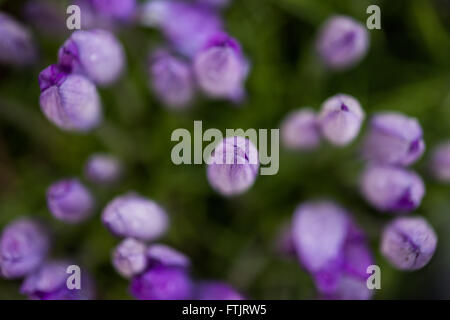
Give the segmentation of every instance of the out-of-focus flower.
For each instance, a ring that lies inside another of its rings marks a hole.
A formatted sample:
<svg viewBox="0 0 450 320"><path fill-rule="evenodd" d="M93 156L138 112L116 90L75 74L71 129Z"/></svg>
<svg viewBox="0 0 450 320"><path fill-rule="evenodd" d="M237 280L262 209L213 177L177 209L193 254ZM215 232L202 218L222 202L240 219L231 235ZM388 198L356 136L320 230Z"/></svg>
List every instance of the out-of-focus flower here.
<svg viewBox="0 0 450 320"><path fill-rule="evenodd" d="M41 0L29 0L24 6L23 10L26 18L38 32L42 32L42 34L56 36L62 36L68 34L68 29L66 28L65 13L65 8L55 1Z"/></svg>
<svg viewBox="0 0 450 320"><path fill-rule="evenodd" d="M84 172L87 179L92 182L98 184L105 185L112 184L116 182L120 179L122 172L122 165L118 159L111 155L98 153L90 156L87 161L85 165Z"/></svg>
<svg viewBox="0 0 450 320"><path fill-rule="evenodd" d="M119 26L127 25L135 21L137 14L137 5L136 0L78 0L74 3L80 7L82 14L82 29L91 29L98 28L111 30L115 30Z"/></svg>
<svg viewBox="0 0 450 320"><path fill-rule="evenodd" d="M26 219L22 219L12 223L5 227L0 239L0 272L3 277L8 278L16 278L24 276L38 267L43 261L49 249L50 241L46 231L41 225L31 220Z"/></svg>
<svg viewBox="0 0 450 320"><path fill-rule="evenodd" d="M227 6L230 2L230 0L197 0L198 3L204 5L209 6L213 8L222 8Z"/></svg>
<svg viewBox="0 0 450 320"><path fill-rule="evenodd" d="M113 264L118 273L127 278L140 273L144 271L147 265L146 248L145 244L139 241L132 238L127 238L118 245L113 252L112 259Z"/></svg>
<svg viewBox="0 0 450 320"><path fill-rule="evenodd" d="M354 97L343 94L339 94L329 98L322 104L321 111L318 117L319 124L324 137L330 142L335 145L340 146L346 145L353 141L358 134L365 116L364 112L359 102Z"/></svg>
<svg viewBox="0 0 450 320"><path fill-rule="evenodd" d="M34 63L37 54L34 42L29 31L12 17L0 11L0 64L19 66L26 66Z"/></svg>
<svg viewBox="0 0 450 320"><path fill-rule="evenodd" d="M419 206L425 193L425 187L421 178L414 172L399 167L385 166L368 166L361 177L361 184L362 192L366 200L380 211L407 212L414 210Z"/></svg>
<svg viewBox="0 0 450 320"><path fill-rule="evenodd" d="M207 173L208 181L215 190L226 196L241 194L250 188L258 175L259 164L258 155L258 151L251 141L245 138L238 136L226 138L219 143L214 150L208 160Z"/></svg>
<svg viewBox="0 0 450 320"><path fill-rule="evenodd" d="M358 63L367 53L369 45L369 35L364 25L357 21L347 16L333 16L326 21L319 31L316 47L319 55L324 64L330 68L338 70L346 69Z"/></svg>
<svg viewBox="0 0 450 320"><path fill-rule="evenodd" d="M238 102L244 98L245 94L244 83L247 77L249 70L249 65L243 54L239 43L225 33L219 32L211 37L201 51L197 53L194 59L194 72L200 88L209 96L217 98L226 98Z"/></svg>
<svg viewBox="0 0 450 320"><path fill-rule="evenodd" d="M383 233L381 243L381 252L392 265L398 269L403 270L415 270L420 269L426 265L431 259L437 246L437 236L431 225L422 217L398 217L387 225Z"/></svg>
<svg viewBox="0 0 450 320"><path fill-rule="evenodd" d="M185 61L170 54L164 50L159 50L150 57L150 67L149 69L151 77L153 90L159 99L167 106L174 109L182 109L189 106L195 94L195 83L190 64Z"/></svg>
<svg viewBox="0 0 450 320"><path fill-rule="evenodd" d="M290 113L286 116L281 125L281 136L283 144L288 148L294 150L310 150L315 148L320 144L321 136L315 112L307 107Z"/></svg>
<svg viewBox="0 0 450 320"><path fill-rule="evenodd" d="M147 248L146 253L150 266L154 267L155 266L162 265L170 267L179 267L188 269L191 264L190 260L187 256L180 252L166 245L162 244L153 244Z"/></svg>
<svg viewBox="0 0 450 320"><path fill-rule="evenodd" d="M145 241L157 239L164 234L168 228L169 222L167 214L158 204L146 198L132 193L117 197L110 202L103 211L102 216L102 220L107 229L117 236L124 237L131 237Z"/></svg>
<svg viewBox="0 0 450 320"><path fill-rule="evenodd" d="M91 277L85 270L82 270L80 278L81 284L80 289L69 289L67 284L70 273L67 273L67 269L70 264L64 261L52 261L44 264L34 272L28 275L22 285L20 290L22 294L27 295L30 299L37 300L90 300L95 298L95 286Z"/></svg>
<svg viewBox="0 0 450 320"><path fill-rule="evenodd" d="M238 292L232 287L228 284L223 282L217 281L204 281L197 284L195 290L196 294L195 298L198 300L244 300L245 298Z"/></svg>
<svg viewBox="0 0 450 320"><path fill-rule="evenodd" d="M49 120L61 129L69 131L89 131L96 127L100 122L102 118L101 105L100 99L95 85L88 79L81 75L75 75L69 74L56 65L51 65L42 71L39 75L39 84L41 89L40 104L42 111Z"/></svg>
<svg viewBox="0 0 450 320"><path fill-rule="evenodd" d="M446 142L441 144L434 148L429 164L429 169L434 178L443 182L450 182L450 142Z"/></svg>
<svg viewBox="0 0 450 320"><path fill-rule="evenodd" d="M277 234L275 240L275 251L284 257L291 258L296 256L296 253L293 241L292 230L291 224L287 224L283 224Z"/></svg>
<svg viewBox="0 0 450 320"><path fill-rule="evenodd" d="M367 299L371 297L371 292L366 285L366 281L369 276L366 272L368 266L372 264L373 258L363 233L353 222L346 211L342 208L330 202L320 201L316 202L308 202L301 205L295 211L292 229L293 242L300 262L311 274L319 291L325 298L340 299Z"/></svg>
<svg viewBox="0 0 450 320"><path fill-rule="evenodd" d="M422 129L417 119L408 117L399 113L388 112L378 114L372 118L364 144L364 148L363 152L365 157L370 161L384 164L403 165L405 166L414 163L423 153L425 149L425 145L422 134Z"/></svg>
<svg viewBox="0 0 450 320"><path fill-rule="evenodd" d="M91 79L95 83L101 85L106 85L110 84L118 79L123 71L125 66L125 56L123 48L121 44L113 34L105 30L95 29L97 30L75 31L59 50L58 54L59 62L63 69L67 70L72 73L76 73L84 75Z"/></svg>

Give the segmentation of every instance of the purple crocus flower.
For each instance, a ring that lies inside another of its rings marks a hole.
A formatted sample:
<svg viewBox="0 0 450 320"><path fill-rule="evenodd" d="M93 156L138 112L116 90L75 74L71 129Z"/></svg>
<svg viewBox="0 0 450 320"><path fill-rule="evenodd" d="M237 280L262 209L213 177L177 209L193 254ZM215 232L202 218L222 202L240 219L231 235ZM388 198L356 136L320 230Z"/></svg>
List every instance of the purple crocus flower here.
<svg viewBox="0 0 450 320"><path fill-rule="evenodd" d="M131 237L146 241L153 240L163 235L166 231L169 224L169 220L165 211L157 204L153 201L139 195L133 193L129 193L115 198L107 205L102 214L102 220L107 229L117 236L124 237Z"/></svg>
<svg viewBox="0 0 450 320"><path fill-rule="evenodd" d="M283 144L288 148L294 150L310 150L316 148L320 143L321 137L316 115L314 111L308 108L297 110L289 113L283 121L281 127L281 136Z"/></svg>
<svg viewBox="0 0 450 320"><path fill-rule="evenodd" d="M195 289L196 295L196 300L244 300L245 298L238 292L232 287L228 284L223 282L217 281L204 281L197 284Z"/></svg>
<svg viewBox="0 0 450 320"><path fill-rule="evenodd" d="M147 265L146 248L145 244L139 241L132 238L127 238L120 243L115 249L112 255L112 261L114 266L118 273L127 278L140 273L144 271Z"/></svg>
<svg viewBox="0 0 450 320"><path fill-rule="evenodd" d="M59 62L62 67L70 72L84 75L91 79L94 83L101 85L108 85L117 80L123 71L125 66L125 56L123 48L121 44L113 34L105 30L95 29L97 30L75 31L59 50L58 54L59 58Z"/></svg>
<svg viewBox="0 0 450 320"><path fill-rule="evenodd" d="M153 244L148 247L146 252L147 258L150 266L154 267L155 266L162 265L170 267L178 267L188 269L191 264L190 260L187 256L180 252L166 245L162 244Z"/></svg>
<svg viewBox="0 0 450 320"><path fill-rule="evenodd" d="M388 112L378 114L372 118L365 141L363 152L365 157L370 161L385 164L401 165L405 166L414 163L423 153L425 149L425 145L423 139L422 130L419 123L416 118L411 118L399 113Z"/></svg>
<svg viewBox="0 0 450 320"><path fill-rule="evenodd" d="M200 88L209 96L217 98L227 98L237 102L241 101L245 97L244 83L247 77L249 70L249 65L243 54L240 46L238 42L223 32L219 32L211 37L201 51L197 53L194 59L194 72Z"/></svg>
<svg viewBox="0 0 450 320"><path fill-rule="evenodd" d="M94 200L88 189L77 179L65 179L52 184L47 191L47 202L48 208L52 215L59 220L69 223L77 223L81 222L87 218L92 214L94 205Z"/></svg>
<svg viewBox="0 0 450 320"><path fill-rule="evenodd" d="M24 276L38 267L43 261L49 249L50 241L47 232L40 224L28 219L20 219L6 226L0 238L0 274L6 278L16 278Z"/></svg>
<svg viewBox="0 0 450 320"><path fill-rule="evenodd" d="M101 29L116 30L118 25L121 26L134 22L137 14L137 5L136 0L78 0L74 3L80 7L82 14L82 29L92 29L99 28Z"/></svg>
<svg viewBox="0 0 450 320"><path fill-rule="evenodd" d="M195 94L195 83L191 68L191 66L185 61L170 54L164 50L160 50L153 54L150 60L150 73L152 81L152 88L159 99L167 106L174 109L182 109L189 106Z"/></svg>
<svg viewBox="0 0 450 320"><path fill-rule="evenodd" d="M253 184L258 174L259 165L258 152L256 148L250 140L239 136L235 136L226 138L219 143L212 153L210 159L208 159L207 174L208 180L212 187L218 192L226 196L238 195L249 189Z"/></svg>
<svg viewBox="0 0 450 320"><path fill-rule="evenodd" d="M431 159L429 163L429 168L434 178L443 182L450 182L450 142L445 142L435 147L432 153Z"/></svg>
<svg viewBox="0 0 450 320"><path fill-rule="evenodd" d="M91 277L85 270L81 270L80 289L75 288L69 289L67 284L70 273L67 272L70 263L63 261L52 261L44 264L34 272L28 275L22 285L20 290L22 294L27 295L30 299L37 300L90 300L95 298L95 287Z"/></svg>
<svg viewBox="0 0 450 320"><path fill-rule="evenodd" d="M13 18L5 13L0 12L0 64L10 65L22 67L32 64L36 59L36 54L37 56L35 45L31 36L28 30Z"/></svg>
<svg viewBox="0 0 450 320"><path fill-rule="evenodd" d="M51 65L42 71L39 76L39 84L41 89L40 102L40 106L47 119L63 130L72 131L89 131L96 127L102 119L101 104L99 96L95 86L90 80L81 75L77 75L69 74L60 67L56 65Z"/></svg>
<svg viewBox="0 0 450 320"><path fill-rule="evenodd" d="M368 166L364 172L361 178L362 193L367 201L380 211L407 212L414 210L419 206L425 193L425 187L421 178L414 172L399 167L385 166Z"/></svg>
<svg viewBox="0 0 450 320"><path fill-rule="evenodd" d="M321 111L318 117L319 124L323 135L330 143L339 146L343 146L348 144L354 140L358 134L365 116L364 112L359 102L354 97L343 94L339 94L329 98L322 104Z"/></svg>
<svg viewBox="0 0 450 320"><path fill-rule="evenodd" d="M330 68L338 70L346 69L358 63L367 53L369 45L369 35L364 25L357 21L347 16L333 16L326 21L319 31L316 47L319 55L324 64Z"/></svg>
<svg viewBox="0 0 450 320"><path fill-rule="evenodd" d="M421 268L428 264L432 257L436 248L437 242L437 237L435 231L423 217L398 217L387 225L382 235L381 246L381 252L392 265L398 269L403 270L416 270Z"/></svg>
<svg viewBox="0 0 450 320"><path fill-rule="evenodd" d="M122 165L118 159L111 155L98 153L90 156L87 161L85 165L84 172L87 179L92 182L98 184L103 185L107 185L112 184L116 182L120 179L122 172Z"/></svg>

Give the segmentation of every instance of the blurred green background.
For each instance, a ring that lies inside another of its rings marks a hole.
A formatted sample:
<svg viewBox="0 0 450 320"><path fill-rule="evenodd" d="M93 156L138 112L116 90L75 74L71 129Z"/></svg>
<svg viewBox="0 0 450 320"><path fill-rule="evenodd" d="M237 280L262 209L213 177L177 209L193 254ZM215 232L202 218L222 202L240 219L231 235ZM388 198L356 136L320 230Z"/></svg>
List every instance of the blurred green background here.
<svg viewBox="0 0 450 320"><path fill-rule="evenodd" d="M376 299L435 298L450 298L450 186L435 183L427 173L426 162L431 148L439 142L450 138L450 0L398 0L394 1L358 0L234 0L224 15L228 32L240 41L253 66L247 84L249 99L239 108L227 102L200 99L187 112L171 112L164 108L149 91L146 66L148 49L163 42L157 31L134 26L117 33L127 51L128 69L123 78L111 88L100 89L106 119L100 128L87 135L63 133L44 118L38 105L39 91L37 79L39 71L56 60L57 50L68 34L58 37L33 29L41 54L37 67L24 70L0 67L0 229L19 216L41 217L52 228L54 239L52 257L70 257L92 272L96 280L100 299L130 299L127 282L113 270L110 260L111 249L119 242L104 229L100 221L101 208L114 196L134 190L161 203L169 212L172 224L168 234L160 240L191 256L195 278L225 280L253 299L312 299L317 296L311 279L295 261L280 257L273 247L279 228L289 221L296 206L303 201L326 196L348 208L368 235L382 273L382 289L376 292ZM203 120L203 128L276 128L289 111L304 106L318 108L326 98L339 92L351 94L359 99L368 116L379 110L396 110L418 118L423 127L427 153L414 167L426 181L426 195L416 214L425 215L438 233L439 241L436 253L430 264L417 272L395 271L378 252L381 226L392 217L377 212L367 205L358 192L357 179L363 164L358 155L360 139L348 147L340 149L325 144L317 151L310 153L288 152L280 148L280 172L274 176L259 176L253 188L242 196L226 199L215 193L208 184L204 165L173 165L170 159L170 152L175 143L170 141L171 132L178 127L193 131L193 120ZM52 218L46 207L45 194L47 187L56 180L69 176L81 177L85 160L92 152L112 152L126 163L126 177L119 186L107 189L88 185L97 197L98 207L96 214L88 222L75 226L66 225ZM337 13L349 15L364 23L367 18L366 9L371 3L381 6L382 29L370 31L371 47L368 56L356 67L346 72L330 73L322 68L314 53L314 39L319 26L329 16ZM20 281L0 280L0 299L24 299L18 292ZM20 18L23 1L0 1L0 9Z"/></svg>

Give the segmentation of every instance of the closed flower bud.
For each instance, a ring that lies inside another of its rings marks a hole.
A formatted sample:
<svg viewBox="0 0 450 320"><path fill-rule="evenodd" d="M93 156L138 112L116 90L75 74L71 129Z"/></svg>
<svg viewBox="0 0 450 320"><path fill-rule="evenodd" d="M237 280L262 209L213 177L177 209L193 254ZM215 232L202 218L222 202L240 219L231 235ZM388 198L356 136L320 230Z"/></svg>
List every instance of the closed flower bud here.
<svg viewBox="0 0 450 320"><path fill-rule="evenodd" d="M226 283L218 281L203 281L196 285L196 300L243 300L245 299L242 295L229 285Z"/></svg>
<svg viewBox="0 0 450 320"><path fill-rule="evenodd" d="M120 237L131 237L146 241L153 240L162 236L167 230L169 222L166 212L157 204L153 201L139 195L130 193L122 196L118 196L109 203L103 211L102 216L103 223L110 232Z"/></svg>
<svg viewBox="0 0 450 320"><path fill-rule="evenodd" d="M450 182L450 142L446 142L436 147L433 151L429 164L429 168L434 178L443 182Z"/></svg>
<svg viewBox="0 0 450 320"><path fill-rule="evenodd" d="M185 61L170 54L164 51L159 51L151 57L149 72L151 76L153 90L159 99L167 106L174 109L182 109L189 106L195 94L195 83L190 65Z"/></svg>
<svg viewBox="0 0 450 320"><path fill-rule="evenodd" d="M147 265L146 248L145 244L139 241L132 238L127 238L118 245L113 252L112 260L115 268L118 273L127 278L140 273L144 271Z"/></svg>
<svg viewBox="0 0 450 320"><path fill-rule="evenodd" d="M146 253L150 266L153 267L160 265L171 267L189 268L191 263L188 257L182 253L166 245L162 244L153 244L148 247Z"/></svg>
<svg viewBox="0 0 450 320"><path fill-rule="evenodd" d="M316 115L311 109L307 108L292 112L286 116L281 126L281 136L283 144L288 148L294 150L310 150L316 148L320 143L321 137Z"/></svg>
<svg viewBox="0 0 450 320"><path fill-rule="evenodd" d="M113 34L105 30L96 29L98 30L79 31L75 31L59 50L58 54L59 58L59 62L62 67L70 72L84 75L90 79L95 83L101 85L107 85L117 80L123 71L125 64L125 54L122 46Z"/></svg>
<svg viewBox="0 0 450 320"><path fill-rule="evenodd" d="M425 192L425 187L421 178L414 172L399 167L383 166L369 166L364 172L361 178L361 182L362 192L366 200L376 208L381 211L402 212L408 212L417 208L420 204Z"/></svg>
<svg viewBox="0 0 450 320"><path fill-rule="evenodd" d="M47 191L47 202L48 208L52 215L59 220L69 223L77 223L81 222L87 218L92 214L94 205L94 200L89 190L76 179L65 179L52 184Z"/></svg>
<svg viewBox="0 0 450 320"><path fill-rule="evenodd" d="M207 175L209 182L214 189L220 193L226 196L241 194L250 188L258 175L259 163L258 156L258 152L256 148L250 140L239 136L235 136L226 138L219 143L214 150L208 160Z"/></svg>
<svg viewBox="0 0 450 320"><path fill-rule="evenodd" d="M370 127L364 142L364 155L370 161L385 164L403 165L404 166L414 163L423 153L425 149L425 145L423 140L422 131L417 119L408 117L399 113L388 112L379 114L373 117L370 123Z"/></svg>
<svg viewBox="0 0 450 320"><path fill-rule="evenodd" d="M196 78L201 89L209 96L219 98L227 98L237 102L242 99L244 95L244 82L247 77L249 69L249 65L242 53L241 48L238 42L224 33L218 33L211 37L204 48L198 52L194 59L194 70Z"/></svg>
<svg viewBox="0 0 450 320"><path fill-rule="evenodd" d="M47 119L63 130L72 131L80 131L82 132L91 130L99 124L102 118L100 99L95 86L90 80L81 75L76 75L68 74L56 65L51 65L42 71L39 76L39 82L41 90L40 101L40 106Z"/></svg>
<svg viewBox="0 0 450 320"><path fill-rule="evenodd" d="M32 64L36 59L36 49L32 38L28 30L10 16L0 11L0 64L19 66L24 66Z"/></svg>
<svg viewBox="0 0 450 320"><path fill-rule="evenodd" d="M319 124L323 135L330 143L339 146L343 146L352 142L358 134L365 116L364 112L359 102L354 97L343 94L338 94L328 99L322 104L321 111L318 117Z"/></svg>
<svg viewBox="0 0 450 320"><path fill-rule="evenodd" d="M333 16L324 23L319 32L317 43L317 51L323 63L330 68L339 70L348 68L356 64L366 55L369 45L369 35L364 25L349 17L343 16Z"/></svg>
<svg viewBox="0 0 450 320"><path fill-rule="evenodd" d="M85 165L84 172L87 179L92 182L98 184L105 185L112 184L116 182L120 179L122 172L122 165L119 160L115 157L111 155L97 153L99 154L94 154L89 157Z"/></svg>
<svg viewBox="0 0 450 320"><path fill-rule="evenodd" d="M45 229L39 224L31 220L23 219L14 222L5 227L0 239L0 274L6 278L16 278L24 276L38 267L43 261L49 249L50 241Z"/></svg>
<svg viewBox="0 0 450 320"><path fill-rule="evenodd" d="M437 242L437 237L435 232L425 219L421 217L399 217L387 225L382 235L381 246L381 252L392 265L398 269L403 270L415 270L420 269L426 265L432 257L436 248Z"/></svg>

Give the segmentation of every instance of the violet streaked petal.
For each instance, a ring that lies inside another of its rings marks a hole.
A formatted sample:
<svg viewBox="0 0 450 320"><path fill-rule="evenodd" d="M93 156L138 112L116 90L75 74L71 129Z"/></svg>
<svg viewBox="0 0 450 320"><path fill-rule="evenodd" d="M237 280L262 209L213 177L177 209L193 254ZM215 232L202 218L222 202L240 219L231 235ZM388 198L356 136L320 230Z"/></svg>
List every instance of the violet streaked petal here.
<svg viewBox="0 0 450 320"><path fill-rule="evenodd" d="M191 264L190 260L187 256L180 252L166 245L162 244L152 244L147 249L146 253L150 266L154 266L161 265L171 267L189 268Z"/></svg>

